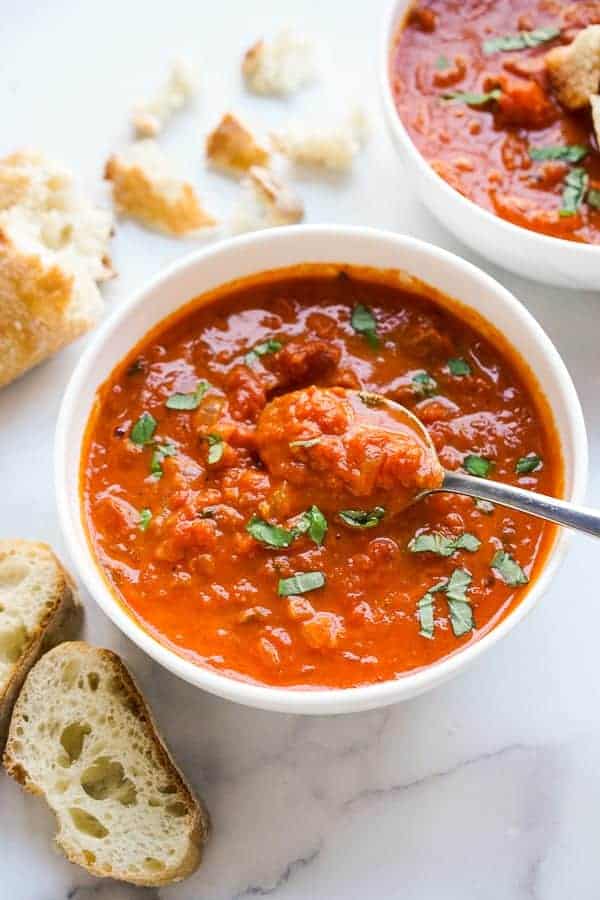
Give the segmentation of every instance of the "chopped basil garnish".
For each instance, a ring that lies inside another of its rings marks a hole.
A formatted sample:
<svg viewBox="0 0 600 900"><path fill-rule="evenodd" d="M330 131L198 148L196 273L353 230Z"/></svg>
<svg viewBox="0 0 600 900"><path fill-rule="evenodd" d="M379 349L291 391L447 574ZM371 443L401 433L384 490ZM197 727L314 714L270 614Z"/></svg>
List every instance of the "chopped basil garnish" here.
<svg viewBox="0 0 600 900"><path fill-rule="evenodd" d="M207 439L209 448L207 460L210 465L217 463L222 458L224 449L224 443L222 437L216 434L208 434Z"/></svg>
<svg viewBox="0 0 600 900"><path fill-rule="evenodd" d="M164 473L162 465L165 458L175 456L177 451L175 445L171 443L168 443L163 445L156 445L154 448L151 459L150 468L151 473L158 478L162 477Z"/></svg>
<svg viewBox="0 0 600 900"><path fill-rule="evenodd" d="M180 410L195 410L201 403L206 393L210 389L210 384L205 380L199 380L194 391L187 393L174 393L166 400L166 405L169 409Z"/></svg>
<svg viewBox="0 0 600 900"><path fill-rule="evenodd" d="M588 192L586 197L588 205L595 209L600 209L600 190L591 188Z"/></svg>
<svg viewBox="0 0 600 900"><path fill-rule="evenodd" d="M371 511L354 509L342 510L339 513L340 519L347 525L354 528L369 528L377 526L386 513L383 507L374 507Z"/></svg>
<svg viewBox="0 0 600 900"><path fill-rule="evenodd" d="M369 408L377 408L383 405L385 401L381 396L375 393L364 391L359 391L358 396L362 403Z"/></svg>
<svg viewBox="0 0 600 900"><path fill-rule="evenodd" d="M246 531L256 540L270 547L279 548L286 548L290 546L296 536L295 532L276 525L271 524L258 516L254 515L246 526Z"/></svg>
<svg viewBox="0 0 600 900"><path fill-rule="evenodd" d="M466 550L470 552L476 552L481 545L480 540L474 535L467 532L455 537L449 537L437 532L425 533L416 536L408 543L408 548L412 553L430 552L443 557L450 557L455 552L461 550Z"/></svg>
<svg viewBox="0 0 600 900"><path fill-rule="evenodd" d="M437 57L435 64L435 68L439 71L443 71L449 68L451 64L447 57L443 55Z"/></svg>
<svg viewBox="0 0 600 900"><path fill-rule="evenodd" d="M157 421L149 412L144 412L132 427L130 436L132 441L137 444L142 446L151 443L157 426Z"/></svg>
<svg viewBox="0 0 600 900"><path fill-rule="evenodd" d="M527 584L529 580L527 576L519 564L508 554L508 553L498 550L494 556L490 564L490 566L501 578L508 586L515 586Z"/></svg>
<svg viewBox="0 0 600 900"><path fill-rule="evenodd" d="M370 309L362 304L359 304L352 310L351 321L352 328L358 333L364 336L368 343L375 348L379 346L380 342L377 333L377 323L375 318Z"/></svg>
<svg viewBox="0 0 600 900"><path fill-rule="evenodd" d="M434 613L433 609L434 593L442 591L446 594L450 616L451 626L456 637L460 637L472 630L474 626L471 606L467 598L467 591L472 579L471 575L464 569L458 567L452 574L448 580L444 580L428 590L424 596L417 602L417 608L420 625L420 634L429 639L433 639L434 625Z"/></svg>
<svg viewBox="0 0 600 900"><path fill-rule="evenodd" d="M516 34L501 36L484 41L483 50L486 55L501 51L511 51L535 47L543 43L550 41L560 34L560 29L554 27L538 28L531 31L522 31Z"/></svg>
<svg viewBox="0 0 600 900"><path fill-rule="evenodd" d="M472 608L467 598L466 592L472 580L471 575L464 569L456 569L452 574L445 590L449 608L452 628L456 637L460 637L472 630L474 625L473 620Z"/></svg>
<svg viewBox="0 0 600 900"><path fill-rule="evenodd" d="M328 524L324 515L317 506L313 505L305 512L302 515L294 530L296 534L303 534L307 533L312 540L319 546L323 544L328 528Z"/></svg>
<svg viewBox="0 0 600 900"><path fill-rule="evenodd" d="M521 458L516 462L515 470L517 474L522 474L534 472L542 465L542 459L536 454L531 454Z"/></svg>
<svg viewBox="0 0 600 900"><path fill-rule="evenodd" d="M141 372L145 371L146 363L143 357L138 357L133 361L127 369L126 372L127 376L132 376Z"/></svg>
<svg viewBox="0 0 600 900"><path fill-rule="evenodd" d="M298 573L290 577L280 579L278 585L278 596L285 597L292 595L301 594L323 587L326 582L324 574L317 571L312 572Z"/></svg>
<svg viewBox="0 0 600 900"><path fill-rule="evenodd" d="M579 145L553 145L542 147L529 147L529 156L536 161L554 160L574 163L582 160L587 155L588 150L585 146Z"/></svg>
<svg viewBox="0 0 600 900"><path fill-rule="evenodd" d="M436 394L438 386L436 380L428 373L424 371L416 374L412 378L413 391L420 397L428 398L433 396Z"/></svg>
<svg viewBox="0 0 600 900"><path fill-rule="evenodd" d="M492 467L492 462L476 454L468 454L463 461L463 467L468 473L477 477L487 477Z"/></svg>
<svg viewBox="0 0 600 900"><path fill-rule="evenodd" d="M451 102L460 102L472 106L482 106L490 102L499 100L501 96L501 91L498 87L488 92L484 93L453 91L442 94L442 99Z"/></svg>
<svg viewBox="0 0 600 900"><path fill-rule="evenodd" d="M474 504L477 510L487 515L494 513L495 507L492 502L476 498L474 500Z"/></svg>
<svg viewBox="0 0 600 900"><path fill-rule="evenodd" d="M472 371L470 365L462 358L454 358L448 360L448 367L451 374L455 376L466 376L470 375Z"/></svg>
<svg viewBox="0 0 600 900"><path fill-rule="evenodd" d="M141 531L145 531L148 527L152 518L152 511L148 508L144 508L140 510L138 526Z"/></svg>
<svg viewBox="0 0 600 900"><path fill-rule="evenodd" d="M313 438L304 440L296 440L289 443L290 448L294 448L301 447L309 448L319 444L321 440L321 435Z"/></svg>
<svg viewBox="0 0 600 900"><path fill-rule="evenodd" d="M255 359L279 351L283 345L279 340L274 339L270 339L256 345L253 349L246 354L244 359L247 365L251 365Z"/></svg>
<svg viewBox="0 0 600 900"><path fill-rule="evenodd" d="M564 217L576 214L585 196L588 187L589 179L586 170L581 167L575 167L567 175L564 182L564 187L562 197L562 206L559 210L559 216Z"/></svg>
<svg viewBox="0 0 600 900"><path fill-rule="evenodd" d="M198 512L198 517L204 519L211 518L215 518L216 506L207 506Z"/></svg>

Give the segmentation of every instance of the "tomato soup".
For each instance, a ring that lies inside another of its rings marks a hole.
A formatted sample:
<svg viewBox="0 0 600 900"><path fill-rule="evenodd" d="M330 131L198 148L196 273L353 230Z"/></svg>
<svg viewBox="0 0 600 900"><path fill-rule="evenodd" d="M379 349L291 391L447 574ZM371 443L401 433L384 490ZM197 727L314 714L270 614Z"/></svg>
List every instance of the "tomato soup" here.
<svg viewBox="0 0 600 900"><path fill-rule="evenodd" d="M372 447L357 462L348 443L335 459L350 495L314 474L335 445L340 396L372 405L374 396L394 400L416 415L429 434L443 466L560 496L562 465L549 411L527 368L500 336L459 305L400 275L350 267L315 265L274 273L233 284L191 304L153 330L114 371L98 393L85 438L81 466L82 502L90 543L112 589L126 609L161 642L200 665L263 684L300 688L359 686L394 678L436 662L481 638L522 597L542 565L555 529L534 518L460 496L436 492L398 512L381 496L375 504L365 492ZM386 469L386 476L402 480L407 471L432 478L420 455L413 466Z"/></svg>
<svg viewBox="0 0 600 900"><path fill-rule="evenodd" d="M394 40L389 71L398 112L414 144L436 172L460 193L499 216L531 230L566 239L591 243L600 243L600 154L588 97L573 102L582 103L576 110L568 107L572 97L562 82L571 76L568 68L552 78L552 63L547 63L547 54L570 45L584 29L600 23L600 0L581 0L575 3L547 0L425 0L412 6ZM580 63L584 50L573 55Z"/></svg>

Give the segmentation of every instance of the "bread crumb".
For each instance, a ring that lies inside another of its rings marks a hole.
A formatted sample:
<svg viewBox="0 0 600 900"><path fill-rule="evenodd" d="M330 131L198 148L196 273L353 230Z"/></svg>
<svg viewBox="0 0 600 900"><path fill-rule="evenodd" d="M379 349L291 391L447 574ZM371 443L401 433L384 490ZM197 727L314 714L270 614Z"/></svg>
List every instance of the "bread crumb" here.
<svg viewBox="0 0 600 900"><path fill-rule="evenodd" d="M257 141L249 129L233 114L227 113L223 117L215 129L208 135L206 143L206 157L215 166L229 173L237 175L246 172L254 165L264 166L268 164L270 156L269 151Z"/></svg>
<svg viewBox="0 0 600 900"><path fill-rule="evenodd" d="M274 147L280 152L297 164L324 168L335 171L346 171L351 168L354 158L359 152L367 137L368 125L365 113L358 107L344 122L332 127L311 127L298 123L293 123L287 128L271 134Z"/></svg>
<svg viewBox="0 0 600 900"><path fill-rule="evenodd" d="M254 166L249 169L247 177L242 181L243 197L234 214L232 225L232 230L236 233L296 223L302 220L305 206L289 185L278 178L271 170L264 167Z"/></svg>
<svg viewBox="0 0 600 900"><path fill-rule="evenodd" d="M114 276L108 252L109 241L113 231L113 218L110 212L94 206L79 189L70 172L35 151L21 151L0 160L0 386L8 383L94 326L104 308L97 283Z"/></svg>
<svg viewBox="0 0 600 900"><path fill-rule="evenodd" d="M290 29L285 29L269 43L261 39L246 51L242 63L242 72L249 90L262 95L288 95L294 93L307 84L315 80L317 72L314 44L309 38Z"/></svg>
<svg viewBox="0 0 600 900"><path fill-rule="evenodd" d="M175 236L185 236L215 226L217 221L203 209L192 185L174 175L167 159L154 141L147 139L133 144L124 150L110 157L106 165L105 176L112 184L114 203L119 213L136 219L153 229Z"/></svg>
<svg viewBox="0 0 600 900"><path fill-rule="evenodd" d="M182 59L177 59L172 65L167 81L161 86L153 98L136 106L132 113L132 120L137 136L141 138L154 137L162 131L175 112L183 108L189 101L196 91L196 86L189 65Z"/></svg>
<svg viewBox="0 0 600 900"><path fill-rule="evenodd" d="M573 110L583 108L589 104L591 95L598 93L600 85L600 25L591 25L581 31L569 45L554 48L546 53L545 62L552 86L560 102L569 109Z"/></svg>

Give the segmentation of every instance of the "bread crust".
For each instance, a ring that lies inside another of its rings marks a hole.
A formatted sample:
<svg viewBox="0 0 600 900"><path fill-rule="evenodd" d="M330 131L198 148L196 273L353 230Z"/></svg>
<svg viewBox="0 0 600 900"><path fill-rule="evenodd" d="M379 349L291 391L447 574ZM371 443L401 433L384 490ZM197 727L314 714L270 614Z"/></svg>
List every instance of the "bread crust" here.
<svg viewBox="0 0 600 900"><path fill-rule="evenodd" d="M97 877L110 877L140 886L157 887L175 883L191 875L198 867L202 858L202 850L208 836L210 825L207 811L193 792L170 753L159 731L154 717L133 677L119 656L109 649L95 647L83 641L70 641L55 647L47 656L72 654L91 655L100 660L119 678L128 705L141 727L147 729L163 768L185 798L192 812L189 824L189 835L187 852L180 864L168 873L144 876L124 872L108 871L90 861L83 852L79 852L57 835L56 842L70 861L81 866ZM45 797L45 790L33 781L18 759L14 743L19 741L16 732L21 714L21 697L16 704L3 760L4 769L30 793ZM61 822L56 815L58 827Z"/></svg>
<svg viewBox="0 0 600 900"><path fill-rule="evenodd" d="M17 557L25 551L36 550L41 553L50 555L57 571L57 579L51 600L51 606L45 614L36 628L30 635L21 655L4 687L0 692L0 750L4 748L15 703L28 673L40 657L47 651L61 642L75 637L81 626L83 611L75 585L70 576L47 544L17 539L0 541L0 561L12 556Z"/></svg>
<svg viewBox="0 0 600 900"><path fill-rule="evenodd" d="M234 115L230 113L226 113L212 132L208 135L206 143L206 155L211 164L227 172L235 175L246 172L254 165L264 166L268 163L270 156L269 151L259 143L249 129Z"/></svg>
<svg viewBox="0 0 600 900"><path fill-rule="evenodd" d="M567 108L573 110L584 108L590 103L590 97L598 92L600 84L600 25L591 25L581 31L571 44L554 48L545 54L545 63L552 86L560 102Z"/></svg>

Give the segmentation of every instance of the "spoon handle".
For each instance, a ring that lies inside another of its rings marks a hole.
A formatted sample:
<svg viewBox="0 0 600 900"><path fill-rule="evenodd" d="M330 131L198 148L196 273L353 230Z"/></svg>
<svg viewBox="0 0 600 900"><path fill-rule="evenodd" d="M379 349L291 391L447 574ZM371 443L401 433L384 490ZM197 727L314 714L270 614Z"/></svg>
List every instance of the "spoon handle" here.
<svg viewBox="0 0 600 900"><path fill-rule="evenodd" d="M440 491L459 493L495 503L584 532L593 536L600 537L600 513L590 508L582 507L544 495L501 483L453 472L446 472Z"/></svg>

